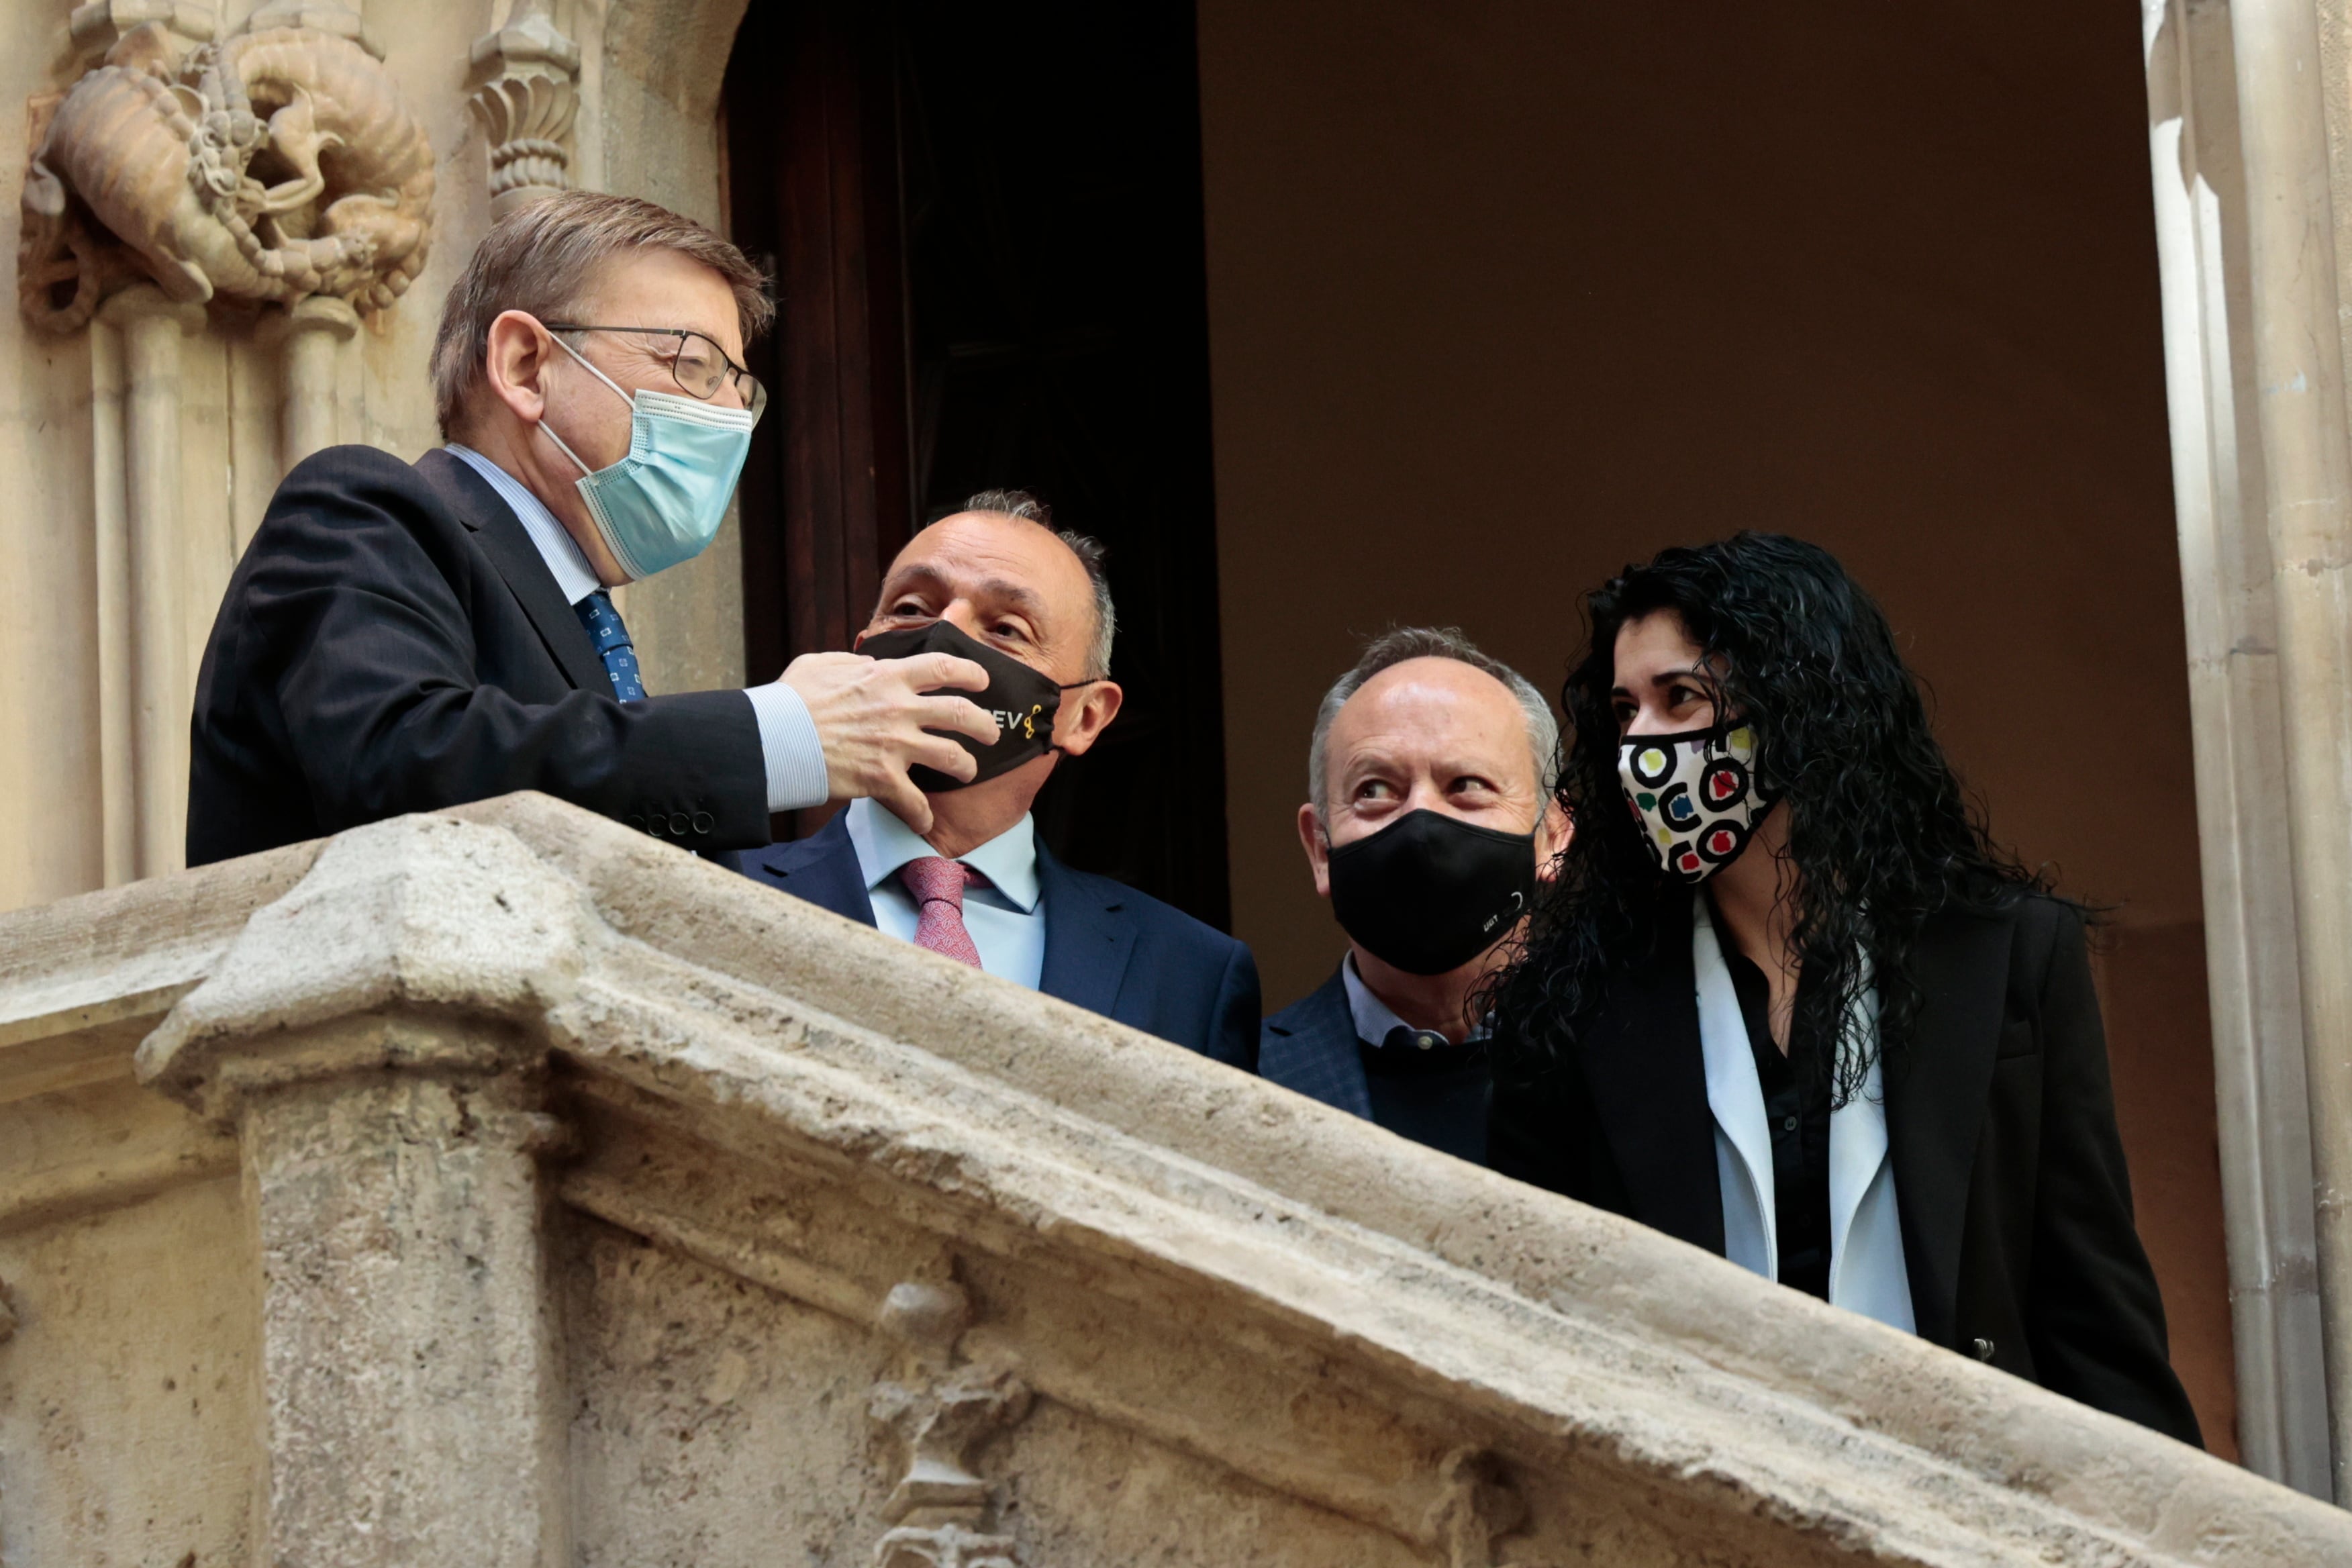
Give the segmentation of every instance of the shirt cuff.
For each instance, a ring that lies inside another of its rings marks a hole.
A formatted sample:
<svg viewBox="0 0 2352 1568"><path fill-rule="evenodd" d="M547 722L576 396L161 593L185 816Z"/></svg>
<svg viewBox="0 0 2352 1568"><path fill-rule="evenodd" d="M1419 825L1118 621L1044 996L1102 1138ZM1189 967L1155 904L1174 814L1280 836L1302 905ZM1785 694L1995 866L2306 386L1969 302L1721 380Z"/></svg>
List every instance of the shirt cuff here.
<svg viewBox="0 0 2352 1568"><path fill-rule="evenodd" d="M818 731L802 697L787 685L778 682L745 689L754 710L765 765L769 811L772 814L824 805L829 795L826 767Z"/></svg>

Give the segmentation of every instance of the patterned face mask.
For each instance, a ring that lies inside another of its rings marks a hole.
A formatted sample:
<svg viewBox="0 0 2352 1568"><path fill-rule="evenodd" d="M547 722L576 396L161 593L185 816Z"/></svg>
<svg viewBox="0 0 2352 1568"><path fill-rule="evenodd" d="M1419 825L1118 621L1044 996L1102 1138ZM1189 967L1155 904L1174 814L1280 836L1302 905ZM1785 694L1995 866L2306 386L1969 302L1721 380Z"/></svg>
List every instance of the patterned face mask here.
<svg viewBox="0 0 2352 1568"><path fill-rule="evenodd" d="M1629 737L1621 743L1619 770L1625 795L1645 840L1664 872L1694 886L1738 856L1751 838L1754 824L1774 803L1752 774L1757 744L1752 729L1741 724L1726 732L1711 730L1673 735Z"/></svg>

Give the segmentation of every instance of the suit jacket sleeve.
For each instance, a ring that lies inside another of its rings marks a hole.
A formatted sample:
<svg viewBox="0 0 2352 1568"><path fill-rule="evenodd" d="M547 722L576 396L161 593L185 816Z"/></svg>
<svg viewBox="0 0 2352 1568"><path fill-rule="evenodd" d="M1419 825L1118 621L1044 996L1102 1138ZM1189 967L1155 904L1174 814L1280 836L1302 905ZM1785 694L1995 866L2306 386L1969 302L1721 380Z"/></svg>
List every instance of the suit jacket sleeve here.
<svg viewBox="0 0 2352 1568"><path fill-rule="evenodd" d="M754 710L741 691L704 692L621 704L607 691L572 690L553 702L530 703L478 679L472 622L463 593L507 593L460 561L455 528L437 537L406 467L387 462L383 474L306 465L290 477L272 505L244 599L248 636L269 653L254 673L270 685L324 831L531 788L618 818L681 814L709 822L688 841L697 847L723 848L767 842L766 776Z"/></svg>
<svg viewBox="0 0 2352 1568"><path fill-rule="evenodd" d="M2199 1421L2169 1363L2159 1289L2136 1230L2125 1155L2116 1120L2107 1057L2081 917L2071 909L2052 905L2056 926L2039 1003L2044 1088L2032 1282L2026 1321L2040 1382L2054 1391L2201 1447Z"/></svg>
<svg viewBox="0 0 2352 1568"><path fill-rule="evenodd" d="M1257 1071L1262 1005L1261 984L1253 953L1246 944L1235 942L1221 979L1211 1030L1211 1044L1206 1055L1253 1074Z"/></svg>

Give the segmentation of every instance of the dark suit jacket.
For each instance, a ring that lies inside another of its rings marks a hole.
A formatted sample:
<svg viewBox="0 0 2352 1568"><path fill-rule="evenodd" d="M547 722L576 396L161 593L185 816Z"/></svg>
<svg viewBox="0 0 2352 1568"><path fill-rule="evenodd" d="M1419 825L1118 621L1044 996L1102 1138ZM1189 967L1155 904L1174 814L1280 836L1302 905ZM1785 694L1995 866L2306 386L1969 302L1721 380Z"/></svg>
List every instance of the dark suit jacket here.
<svg viewBox="0 0 2352 1568"><path fill-rule="evenodd" d="M1915 1045L1886 1073L1887 1131L1917 1332L2094 1406L2198 1444L2199 1424L2168 1361L2162 1302L2137 1232L2081 916L2070 904L2035 894L2000 912L1948 911L1929 921L1914 952L1915 975L1925 994ZM1656 951L1621 976L1611 1002L1568 1059L1498 1079L1491 1143L1495 1168L1635 1219L1720 1254L1725 1236L1687 934L1661 936Z"/></svg>
<svg viewBox="0 0 2352 1568"><path fill-rule="evenodd" d="M369 447L329 448L299 463L279 488L229 584L200 669L193 724L187 852L192 866L247 854L386 817L535 788L700 850L768 841L765 765L752 705L740 691L701 692L619 704L588 636L520 521L487 482L458 458L436 449L413 466Z"/></svg>
<svg viewBox="0 0 2352 1568"><path fill-rule="evenodd" d="M1373 1113L1359 1037L1340 971L1336 970L1328 981L1309 994L1265 1020L1260 1037L1258 1071L1264 1079L1369 1121Z"/></svg>
<svg viewBox="0 0 2352 1568"><path fill-rule="evenodd" d="M1173 908L1113 880L1066 868L1040 843L1036 854L1046 941L1039 989L1052 995L1247 1071L1256 1069L1261 984L1248 947ZM737 858L745 874L863 924L877 923L845 815L838 815L814 836Z"/></svg>

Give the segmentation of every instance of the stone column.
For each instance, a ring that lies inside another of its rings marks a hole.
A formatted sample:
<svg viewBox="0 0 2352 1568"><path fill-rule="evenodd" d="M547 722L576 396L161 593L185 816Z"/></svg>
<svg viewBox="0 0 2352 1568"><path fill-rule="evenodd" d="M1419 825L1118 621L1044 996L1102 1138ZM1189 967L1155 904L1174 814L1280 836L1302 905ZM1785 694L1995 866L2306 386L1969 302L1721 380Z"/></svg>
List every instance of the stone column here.
<svg viewBox="0 0 2352 1568"><path fill-rule="evenodd" d="M2316 1192L2316 1236L2336 1499L2352 1503L2352 453L2347 447L2327 132L2321 85L2319 30L2311 0L2239 0L2231 7L2243 162L2255 373L2283 694L2287 715L2284 752L2309 1113Z"/></svg>
<svg viewBox="0 0 2352 1568"><path fill-rule="evenodd" d="M124 374L122 537L128 566L128 609L115 636L129 645L117 652L129 670L135 875L145 878L180 868L184 862L190 677L184 667L187 638L182 599L181 341L204 328L206 314L199 305L173 303L152 284L117 293L104 307L103 320L122 333ZM101 540L111 531L110 521L100 518Z"/></svg>
<svg viewBox="0 0 2352 1568"><path fill-rule="evenodd" d="M339 441L337 347L353 337L360 324L355 310L341 299L315 295L299 300L272 324L281 359L282 379L280 455L283 469L289 470L306 458Z"/></svg>
<svg viewBox="0 0 2352 1568"><path fill-rule="evenodd" d="M94 605L100 683L99 740L102 873L106 887L121 886L138 878L138 823L132 622L133 573L131 552L127 475L123 347L121 331L101 321L91 326L93 550L95 570Z"/></svg>
<svg viewBox="0 0 2352 1568"><path fill-rule="evenodd" d="M536 1158L554 1124L538 1111L538 1084L514 1062L500 1031L394 1018L311 1035L294 1043L311 1075L233 1095L248 1197L258 1226L265 1290L263 1375L268 1392L270 1561L320 1566L460 1563L528 1568L545 1563L551 1519L511 1507L560 1475L547 1405L556 1374L542 1311ZM267 1076L267 1067L249 1056L221 1064L231 1077Z"/></svg>
<svg viewBox="0 0 2352 1568"><path fill-rule="evenodd" d="M504 831L435 818L402 818L341 836L287 897L256 914L213 976L181 1003L140 1050L141 1077L236 1130L263 1262L263 1355L269 1470L267 1562L338 1568L461 1563L484 1568L557 1568L567 1562L563 1400L543 1278L539 1159L560 1133L541 1107L542 1049L532 1022L578 973L576 894Z"/></svg>
<svg viewBox="0 0 2352 1568"><path fill-rule="evenodd" d="M2325 1498L2331 1489L2288 802L2277 617L2252 361L2243 172L2229 12L2170 0L2143 9L2153 177L2193 736L2240 1452L2249 1469Z"/></svg>

